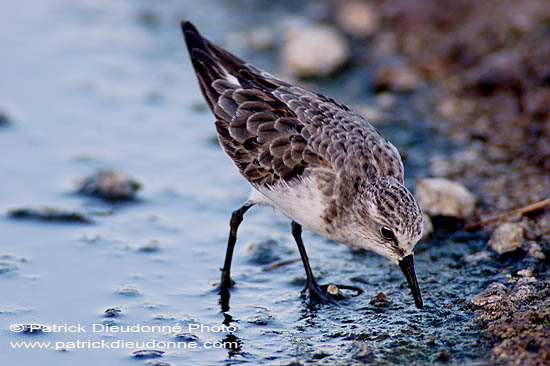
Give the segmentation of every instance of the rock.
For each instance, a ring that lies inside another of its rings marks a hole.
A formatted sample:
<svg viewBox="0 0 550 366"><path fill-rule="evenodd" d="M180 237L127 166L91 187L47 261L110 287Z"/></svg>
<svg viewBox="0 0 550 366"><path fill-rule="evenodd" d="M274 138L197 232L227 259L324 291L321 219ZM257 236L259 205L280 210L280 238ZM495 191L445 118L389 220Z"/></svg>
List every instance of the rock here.
<svg viewBox="0 0 550 366"><path fill-rule="evenodd" d="M410 91L420 86L421 80L417 74L410 68L406 66L397 66L393 65L389 66L385 65L378 68L374 73L372 83L376 92L388 90L403 92Z"/></svg>
<svg viewBox="0 0 550 366"><path fill-rule="evenodd" d="M528 247L528 255L534 258L541 260L545 260L546 256L543 251L541 247L538 243L534 242L531 242Z"/></svg>
<svg viewBox="0 0 550 366"><path fill-rule="evenodd" d="M350 49L344 37L332 28L324 25L303 25L299 26L295 26L288 31L286 35L286 40L283 46L282 53L283 68L288 72L294 75L302 77L324 77L333 73L339 68L345 64L351 53Z"/></svg>
<svg viewBox="0 0 550 366"><path fill-rule="evenodd" d="M446 362L450 362L448 361L452 360L452 355L450 351L448 350L444 350L440 352L437 357L437 361Z"/></svg>
<svg viewBox="0 0 550 366"><path fill-rule="evenodd" d="M118 307L111 307L113 308L108 308L104 311L105 317L117 317L121 315L122 311L122 309Z"/></svg>
<svg viewBox="0 0 550 366"><path fill-rule="evenodd" d="M531 269L521 269L523 270L518 270L517 273L518 276L521 277L527 278L528 277L532 277L533 274Z"/></svg>
<svg viewBox="0 0 550 366"><path fill-rule="evenodd" d="M495 229L488 242L488 244L496 253L501 254L511 252L517 249L521 246L523 239L524 229L521 224L513 223L503 223Z"/></svg>
<svg viewBox="0 0 550 366"><path fill-rule="evenodd" d="M491 258L491 253L487 251L479 251L481 252L474 253L463 257L464 261L472 265L476 265L480 261L487 260Z"/></svg>
<svg viewBox="0 0 550 366"><path fill-rule="evenodd" d="M33 208L29 207L27 208L20 208L9 210L7 214L9 217L17 219L25 219L42 221L66 223L92 223L93 221L85 214L74 211L69 211L61 208L45 207Z"/></svg>
<svg viewBox="0 0 550 366"><path fill-rule="evenodd" d="M0 112L0 127L7 126L11 124L11 120L7 114L5 112L1 111Z"/></svg>
<svg viewBox="0 0 550 366"><path fill-rule="evenodd" d="M179 333L177 333L173 336L180 342L199 342L200 340L199 336L189 332L183 332Z"/></svg>
<svg viewBox="0 0 550 366"><path fill-rule="evenodd" d="M261 27L246 31L242 36L242 41L246 44L248 48L258 51L268 51L274 49L276 44L274 35L276 35L274 31L266 27Z"/></svg>
<svg viewBox="0 0 550 366"><path fill-rule="evenodd" d="M100 170L97 173L78 182L77 192L83 194L98 197L108 201L125 200L133 199L136 192L141 188L140 184L132 179L126 174L121 172L110 170Z"/></svg>
<svg viewBox="0 0 550 366"><path fill-rule="evenodd" d="M417 181L415 195L422 210L431 216L441 215L455 217L463 219L472 215L475 207L475 198L471 192L462 184L442 178L422 178Z"/></svg>
<svg viewBox="0 0 550 366"><path fill-rule="evenodd" d="M471 304L482 307L488 305L496 303L502 300L504 296L508 295L509 291L507 290L506 286L497 282L493 282L495 283L491 283L485 291L475 296L471 300Z"/></svg>
<svg viewBox="0 0 550 366"><path fill-rule="evenodd" d="M116 292L121 295L128 296L138 296L140 293L138 289L134 288L118 288Z"/></svg>
<svg viewBox="0 0 550 366"><path fill-rule="evenodd" d="M377 106L384 110L389 110L393 108L395 106L396 102L396 97L392 94L388 92L385 92L377 94L375 99Z"/></svg>
<svg viewBox="0 0 550 366"><path fill-rule="evenodd" d="M339 289L336 285L332 284L329 284L327 288L327 293L328 293L333 296L338 296L339 294Z"/></svg>
<svg viewBox="0 0 550 366"><path fill-rule="evenodd" d="M369 304L374 305L384 305L388 303L387 297L384 293L380 292L379 294L374 297L370 300Z"/></svg>
<svg viewBox="0 0 550 366"><path fill-rule="evenodd" d="M376 107L372 106L365 105L363 106L356 107L356 110L358 114L370 123L376 124L379 123L384 122L386 119L386 115Z"/></svg>
<svg viewBox="0 0 550 366"><path fill-rule="evenodd" d="M6 262L0 262L0 274L7 274L13 272L14 272L19 268L17 264L16 263Z"/></svg>
<svg viewBox="0 0 550 366"><path fill-rule="evenodd" d="M425 213L423 211L423 228L422 239L424 239L428 237L433 231L434 229L433 224L430 217Z"/></svg>
<svg viewBox="0 0 550 366"><path fill-rule="evenodd" d="M146 359L162 357L162 355L166 352L159 350L137 350L132 353L133 357L141 359Z"/></svg>
<svg viewBox="0 0 550 366"><path fill-rule="evenodd" d="M497 90L509 90L518 94L522 93L524 87L524 65L516 51L499 51L485 57L477 68L473 69L467 76L470 85L474 86L481 94L490 94Z"/></svg>
<svg viewBox="0 0 550 366"><path fill-rule="evenodd" d="M352 0L350 1L339 2L339 5L336 10L336 22L346 33L359 38L365 38L373 34L379 25L379 18L375 8L373 8L370 4L363 1Z"/></svg>
<svg viewBox="0 0 550 366"><path fill-rule="evenodd" d="M159 252L160 250L159 240L152 240L148 242L139 246L137 249L137 251L142 252Z"/></svg>

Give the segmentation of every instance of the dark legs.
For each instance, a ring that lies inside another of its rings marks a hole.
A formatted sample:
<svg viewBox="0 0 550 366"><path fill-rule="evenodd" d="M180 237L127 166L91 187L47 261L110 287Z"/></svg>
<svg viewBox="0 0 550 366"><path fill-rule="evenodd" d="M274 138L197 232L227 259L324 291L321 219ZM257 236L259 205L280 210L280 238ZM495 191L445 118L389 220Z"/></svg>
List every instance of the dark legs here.
<svg viewBox="0 0 550 366"><path fill-rule="evenodd" d="M297 244L302 261L306 272L307 280L307 284L303 291L309 290L311 302L317 302L325 304L331 303L335 303L331 296L325 291L319 287L313 275L305 248L301 237L302 229L301 225L292 220L291 226L292 228L292 234Z"/></svg>
<svg viewBox="0 0 550 366"><path fill-rule="evenodd" d="M221 279L220 284L220 289L227 289L231 287L234 283L230 277L230 270L232 259L234 249L237 237L237 231L239 226L243 219L243 216L247 210L251 208L254 204L249 204L247 203L238 209L233 211L230 222L230 229L224 265L222 269Z"/></svg>

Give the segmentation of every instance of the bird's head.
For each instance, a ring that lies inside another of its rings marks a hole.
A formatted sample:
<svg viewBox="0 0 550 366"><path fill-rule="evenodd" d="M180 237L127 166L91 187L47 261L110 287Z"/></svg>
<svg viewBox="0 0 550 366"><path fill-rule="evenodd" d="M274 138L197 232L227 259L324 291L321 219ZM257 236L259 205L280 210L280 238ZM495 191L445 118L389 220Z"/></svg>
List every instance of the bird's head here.
<svg viewBox="0 0 550 366"><path fill-rule="evenodd" d="M398 181L393 176L368 182L361 193L354 202L354 211L359 214L354 216L359 222L355 223L354 227L358 228L353 245L375 252L389 259L400 267L406 277L417 307L422 308L423 304L414 269L413 254L413 248L420 239L423 231L423 216L420 208L413 195Z"/></svg>

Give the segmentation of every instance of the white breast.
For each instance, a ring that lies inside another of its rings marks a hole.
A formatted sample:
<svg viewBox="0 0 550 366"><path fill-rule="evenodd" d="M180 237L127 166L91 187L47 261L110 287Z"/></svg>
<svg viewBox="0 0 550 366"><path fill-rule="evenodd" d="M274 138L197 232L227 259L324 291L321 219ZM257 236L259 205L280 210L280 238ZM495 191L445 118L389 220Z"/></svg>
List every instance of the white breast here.
<svg viewBox="0 0 550 366"><path fill-rule="evenodd" d="M299 182L288 184L280 184L272 188L253 188L250 194L248 202L256 204L270 206L277 209L291 219L295 221L307 229L322 236L329 237L328 233L322 217L327 205L327 199L317 187L317 185L312 183L310 179L307 178Z"/></svg>

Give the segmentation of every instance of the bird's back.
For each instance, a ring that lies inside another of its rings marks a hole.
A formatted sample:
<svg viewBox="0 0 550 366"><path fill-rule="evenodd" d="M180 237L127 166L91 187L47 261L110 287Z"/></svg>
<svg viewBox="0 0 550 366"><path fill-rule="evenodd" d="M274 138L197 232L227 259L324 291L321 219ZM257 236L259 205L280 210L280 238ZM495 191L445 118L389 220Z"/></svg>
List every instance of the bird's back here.
<svg viewBox="0 0 550 366"><path fill-rule="evenodd" d="M243 175L255 188L268 188L307 176L317 171L334 180L342 176L367 182L374 178L393 177L399 182L403 183L403 166L397 149L371 125L344 105L317 93L282 81L240 59L203 38L190 22L182 22L182 28L192 62L203 94L208 105L215 116L219 142Z"/></svg>

